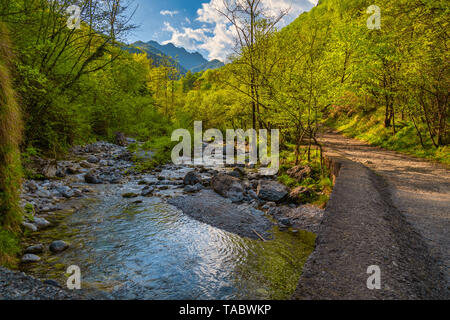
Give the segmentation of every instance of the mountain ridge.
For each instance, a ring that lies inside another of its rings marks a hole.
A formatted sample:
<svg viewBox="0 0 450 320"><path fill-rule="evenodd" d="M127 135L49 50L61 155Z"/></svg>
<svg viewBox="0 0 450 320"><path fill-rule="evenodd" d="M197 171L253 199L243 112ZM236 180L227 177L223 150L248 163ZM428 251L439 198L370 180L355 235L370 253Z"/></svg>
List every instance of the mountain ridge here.
<svg viewBox="0 0 450 320"><path fill-rule="evenodd" d="M147 41L149 42L138 41L132 44L127 50L135 54L137 50L144 51L154 60L157 65L164 55L170 58L174 65L182 74L186 74L188 70L194 73L201 72L211 69L217 69L222 67L225 65L221 60L216 59L209 61L203 57L202 53L196 52L191 53L182 47L178 47L172 43L168 43L164 45L153 40Z"/></svg>

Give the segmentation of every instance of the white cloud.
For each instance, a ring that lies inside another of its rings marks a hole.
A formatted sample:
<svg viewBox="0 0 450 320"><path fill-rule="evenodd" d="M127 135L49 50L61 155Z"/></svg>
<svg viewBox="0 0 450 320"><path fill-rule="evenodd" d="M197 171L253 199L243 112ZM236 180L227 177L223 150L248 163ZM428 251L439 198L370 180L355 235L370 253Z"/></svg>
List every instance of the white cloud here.
<svg viewBox="0 0 450 320"><path fill-rule="evenodd" d="M208 59L218 59L225 61L232 52L235 32L226 19L217 9L224 10L224 5L223 0L211 0L207 3L203 3L201 8L197 12L198 17L196 19L197 22L203 23L202 27L197 29L183 27L181 31L173 27L169 23L165 23L165 30L172 33L172 38L164 43L172 43L178 46L182 46L189 50L197 50L201 49L206 50L209 54ZM268 16L275 16L281 11L288 10L289 13L285 16L278 26L283 27L290 23L304 11L311 8L312 4L316 5L318 0L262 0L262 6Z"/></svg>
<svg viewBox="0 0 450 320"><path fill-rule="evenodd" d="M181 31L173 27L169 22L164 22L165 27L164 30L172 33L172 37L169 41L164 41L163 44L172 43L177 46L182 47L188 50L193 51L198 49L200 45L208 39L207 33L211 30L210 29L200 28L194 29L187 27L183 27Z"/></svg>
<svg viewBox="0 0 450 320"><path fill-rule="evenodd" d="M209 53L208 60L217 59L225 61L232 51L234 44L234 29L230 26L224 23L216 23L213 33L214 35L211 37L207 37L205 41L198 47L205 50Z"/></svg>
<svg viewBox="0 0 450 320"><path fill-rule="evenodd" d="M161 10L163 11L160 11L160 14L164 16L168 16L168 15L172 17L175 15L179 14L179 11Z"/></svg>

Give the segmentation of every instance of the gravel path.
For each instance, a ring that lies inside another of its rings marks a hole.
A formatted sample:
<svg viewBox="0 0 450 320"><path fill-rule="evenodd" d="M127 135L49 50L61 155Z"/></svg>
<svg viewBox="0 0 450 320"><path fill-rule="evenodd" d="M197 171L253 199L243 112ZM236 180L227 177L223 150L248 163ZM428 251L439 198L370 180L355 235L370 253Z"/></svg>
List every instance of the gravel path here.
<svg viewBox="0 0 450 320"><path fill-rule="evenodd" d="M394 152L371 146L364 142L347 138L335 133L327 133L322 136L321 140L327 151L336 152L353 161L360 162L380 175L388 184L392 202L399 211L404 215L406 219L421 235L428 247L431 255L438 262L438 266L446 279L448 289L450 284L450 238L449 234L450 228L450 171L445 166Z"/></svg>

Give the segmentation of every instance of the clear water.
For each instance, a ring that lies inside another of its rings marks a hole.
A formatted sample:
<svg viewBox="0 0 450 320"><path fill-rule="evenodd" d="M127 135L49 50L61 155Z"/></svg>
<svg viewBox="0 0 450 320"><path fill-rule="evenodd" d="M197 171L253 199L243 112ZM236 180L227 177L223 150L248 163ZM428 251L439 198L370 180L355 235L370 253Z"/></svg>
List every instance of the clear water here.
<svg viewBox="0 0 450 320"><path fill-rule="evenodd" d="M71 248L58 255L44 254L40 263L27 267L29 272L43 279L54 279L64 285L67 277L65 273L68 266L75 265L81 267L83 288L96 288L107 292L117 299L289 299L295 288L300 277L302 268L314 245L315 235L304 231L285 231L273 230L274 240L265 242L246 239L192 219L158 197L148 198L122 199L122 193L139 190L137 185L129 184L123 186L100 186L98 198L86 201L81 209L71 214L59 214L59 227L44 231L32 241L48 244L56 238L70 242Z"/></svg>

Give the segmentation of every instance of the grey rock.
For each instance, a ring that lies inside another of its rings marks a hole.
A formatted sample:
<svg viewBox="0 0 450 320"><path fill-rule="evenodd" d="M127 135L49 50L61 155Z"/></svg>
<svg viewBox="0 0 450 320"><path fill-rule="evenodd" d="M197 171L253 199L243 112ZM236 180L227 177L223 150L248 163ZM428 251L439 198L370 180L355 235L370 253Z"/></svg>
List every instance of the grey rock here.
<svg viewBox="0 0 450 320"><path fill-rule="evenodd" d="M81 169L80 167L73 165L68 167L67 166L66 172L71 175L72 175L80 173Z"/></svg>
<svg viewBox="0 0 450 320"><path fill-rule="evenodd" d="M260 175L257 173L248 173L247 176L248 179L251 180L256 180L260 179Z"/></svg>
<svg viewBox="0 0 450 320"><path fill-rule="evenodd" d="M188 185L185 186L184 191L187 193L195 193L200 191L204 189L203 185L198 183L194 186Z"/></svg>
<svg viewBox="0 0 450 320"><path fill-rule="evenodd" d="M249 196L253 199L258 199L258 197L257 193L253 190L249 190L248 193Z"/></svg>
<svg viewBox="0 0 450 320"><path fill-rule="evenodd" d="M237 178L241 178L242 177L240 173L236 171L234 171L226 173L230 176Z"/></svg>
<svg viewBox="0 0 450 320"><path fill-rule="evenodd" d="M52 195L48 190L40 188L35 194L36 194L36 196L43 198L48 198L52 197Z"/></svg>
<svg viewBox="0 0 450 320"><path fill-rule="evenodd" d="M52 242L49 247L49 250L53 253L59 253L65 251L68 247L69 249L69 244L61 240L57 240L57 241Z"/></svg>
<svg viewBox="0 0 450 320"><path fill-rule="evenodd" d="M148 186L142 190L141 195L145 197L147 197L152 196L154 191L154 187Z"/></svg>
<svg viewBox="0 0 450 320"><path fill-rule="evenodd" d="M39 245L34 245L29 247L25 249L25 253L30 254L39 254L43 252L44 250L44 248L42 244L37 244Z"/></svg>
<svg viewBox="0 0 450 320"><path fill-rule="evenodd" d="M101 184L102 182L100 178L99 178L95 172L96 171L89 171L84 177L86 183L93 184Z"/></svg>
<svg viewBox="0 0 450 320"><path fill-rule="evenodd" d="M183 180L184 184L187 185L195 185L202 182L200 177L199 176L195 171L190 171L192 172L187 173Z"/></svg>
<svg viewBox="0 0 450 320"><path fill-rule="evenodd" d="M43 218L41 218L35 217L33 222L39 230L41 230L49 227L51 224L50 222Z"/></svg>
<svg viewBox="0 0 450 320"><path fill-rule="evenodd" d="M263 200L274 202L279 202L287 196L289 192L288 188L282 184L275 181L267 180L261 180L258 185L257 192L258 197Z"/></svg>
<svg viewBox="0 0 450 320"><path fill-rule="evenodd" d="M289 219L285 218L287 219L280 219L280 221L279 221L282 225L286 226L290 227L288 226L292 226L292 223Z"/></svg>
<svg viewBox="0 0 450 320"><path fill-rule="evenodd" d="M22 222L22 226L31 231L34 232L38 231L38 229L36 225L30 223L24 222Z"/></svg>
<svg viewBox="0 0 450 320"><path fill-rule="evenodd" d="M234 172L238 174L239 174L240 177L244 177L246 174L246 172L244 168L240 167L236 167L233 171Z"/></svg>
<svg viewBox="0 0 450 320"><path fill-rule="evenodd" d="M68 199L73 197L74 195L73 191L68 187L67 186L63 186L61 187L57 187L56 189L61 196Z"/></svg>
<svg viewBox="0 0 450 320"><path fill-rule="evenodd" d="M83 197L83 192L78 189L73 189L73 196L78 198Z"/></svg>
<svg viewBox="0 0 450 320"><path fill-rule="evenodd" d="M98 164L100 165L98 166L106 167L111 165L109 161L105 160L100 160Z"/></svg>
<svg viewBox="0 0 450 320"><path fill-rule="evenodd" d="M229 198L233 202L241 202L244 198L244 189L240 180L239 179L226 174L219 174L213 178L211 184L215 192L216 192L224 197Z"/></svg>
<svg viewBox="0 0 450 320"><path fill-rule="evenodd" d="M42 259L38 256L33 254L26 254L22 257L21 262L24 263L35 263L40 261Z"/></svg>
<svg viewBox="0 0 450 320"><path fill-rule="evenodd" d="M90 164L95 164L99 163L100 160L95 156L92 155L87 158L87 162L92 163Z"/></svg>

